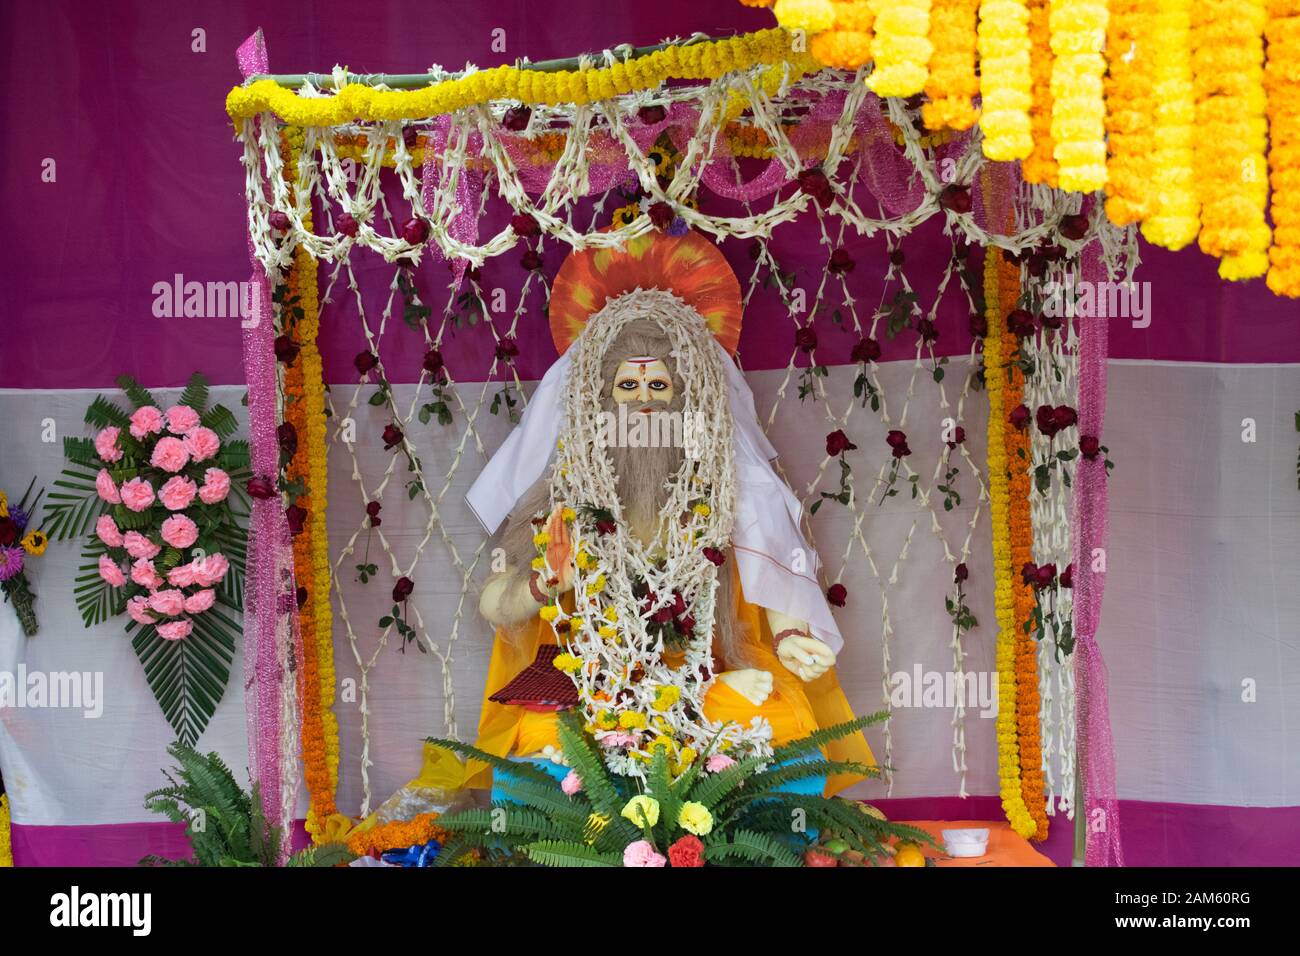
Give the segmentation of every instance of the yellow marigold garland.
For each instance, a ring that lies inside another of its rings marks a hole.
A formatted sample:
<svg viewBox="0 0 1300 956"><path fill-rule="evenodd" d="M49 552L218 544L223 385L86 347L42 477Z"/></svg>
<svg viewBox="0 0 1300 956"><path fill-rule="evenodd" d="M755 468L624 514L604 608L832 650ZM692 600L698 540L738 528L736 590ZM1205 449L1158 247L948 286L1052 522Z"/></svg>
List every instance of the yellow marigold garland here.
<svg viewBox="0 0 1300 956"><path fill-rule="evenodd" d="M1001 251L991 246L985 252L984 281L987 328L983 349L986 387L989 400L987 456L995 588L995 607L998 624L996 663L998 686L998 708L996 722L1000 792L1003 810L1014 831L1026 839L1037 834L1038 826L1025 805L1020 766L1017 702L1017 623L1012 560L1010 475L1025 468L1011 464L1007 452L1008 415L1014 403L1019 404L1019 392L1012 392L1006 370L1011 357L1007 349L1005 311L1001 304L1000 272L1009 267Z"/></svg>
<svg viewBox="0 0 1300 956"><path fill-rule="evenodd" d="M11 822L10 809L7 794L0 794L0 868L6 868L13 867L11 832L10 826Z"/></svg>
<svg viewBox="0 0 1300 956"><path fill-rule="evenodd" d="M1037 662L1038 647L1034 635L1028 626L1037 604L1032 586L1024 582L1020 569L1033 560L1033 536L1031 514L1031 438L1027 428L1008 427L1003 430L1008 470L1007 505L1007 524L1009 536L1011 584L1014 604L1015 715L1022 802L1035 826L1034 839L1041 841L1047 837L1047 820L1039 718L1040 701ZM1010 409L1023 403L1025 381L1021 366L1011 358L1020 346L1016 334L1006 329L1004 320L1002 354L1005 367L1005 408ZM1020 293L1020 268L1004 258L998 267L999 307L1003 317L1017 305Z"/></svg>
<svg viewBox="0 0 1300 956"><path fill-rule="evenodd" d="M874 19L871 47L874 69L867 79L867 86L880 96L909 96L922 92L926 84L932 45L928 37L930 26L930 0L869 0Z"/></svg>
<svg viewBox="0 0 1300 956"><path fill-rule="evenodd" d="M833 6L834 20L832 27L817 34L811 41L810 52L822 64L835 68L855 70L871 60L871 48L872 32L875 15L868 0L834 0Z"/></svg>
<svg viewBox="0 0 1300 956"><path fill-rule="evenodd" d="M336 803L339 754L338 724L333 709L335 687L330 596L330 566L326 525L327 485L326 434L322 361L316 342L319 329L319 309L316 261L301 247L296 250L289 280L291 297L300 314L282 330L299 346L299 356L284 369L284 420L294 426L298 441L297 451L287 465L287 478L306 489L295 503L308 511L302 532L292 538L296 579L307 591L307 600L298 611L304 656L299 674L302 716L301 740L304 775L310 799L306 828L317 844L351 825L337 813ZM285 171L291 182L302 143L302 130L290 127L285 131L289 146ZM306 216L303 224L310 230L311 218Z"/></svg>
<svg viewBox="0 0 1300 956"><path fill-rule="evenodd" d="M1190 26L1191 0L1156 0L1151 34L1154 51L1150 86L1154 104L1154 143L1149 217L1141 225L1143 236L1155 245L1174 250L1182 248L1195 238L1199 227L1199 203L1193 179L1193 153L1196 113L1192 81Z"/></svg>
<svg viewBox="0 0 1300 956"><path fill-rule="evenodd" d="M776 0L772 10L779 24L787 30L801 30L810 35L822 32L832 27L835 17L832 0Z"/></svg>
<svg viewBox="0 0 1300 956"><path fill-rule="evenodd" d="M445 845L450 834L436 824L439 813L425 813L406 821L393 821L364 830L359 828L346 838L347 847L359 857L372 853L424 844L433 838Z"/></svg>
<svg viewBox="0 0 1300 956"><path fill-rule="evenodd" d="M1022 164L1022 175L1027 182L1047 185L1053 188L1057 187L1057 167L1051 130L1053 102L1051 90L1051 81L1053 57L1050 42L1049 8L1051 0L1028 0L1028 23L1030 42L1030 65L1033 101L1030 116L1033 144L1032 151Z"/></svg>
<svg viewBox="0 0 1300 956"><path fill-rule="evenodd" d="M930 15L930 39L933 51L930 58L929 75L925 89L928 99L922 106L922 117L927 127L933 130L944 129L967 130L977 121L979 113L973 104L973 97L979 93L979 80L976 74L976 25L979 0L933 0Z"/></svg>
<svg viewBox="0 0 1300 956"><path fill-rule="evenodd" d="M636 91L656 88L669 79L708 80L759 65L791 64L797 74L815 71L819 66L810 54L794 51L791 37L785 29L777 28L719 40L674 46L604 68L550 72L503 66L483 70L416 90L382 90L352 82L331 97L304 97L267 79L232 89L226 98L226 110L235 123L269 110L291 126L335 126L358 119L363 121L419 119L440 115L494 100L510 100L530 104L589 103Z"/></svg>
<svg viewBox="0 0 1300 956"><path fill-rule="evenodd" d="M1267 284L1274 293L1291 297L1300 296L1300 0L1272 0L1269 6L1269 21L1266 29L1268 61L1265 72L1268 107L1270 144L1269 162L1272 187L1271 214L1274 230Z"/></svg>
<svg viewBox="0 0 1300 956"><path fill-rule="evenodd" d="M1270 233L1265 218L1268 184L1265 150L1267 135L1263 81L1263 31L1267 17L1263 0L1199 0L1191 5L1193 80L1196 95L1195 182L1201 196L1201 229L1198 242L1203 252L1221 258L1219 275L1226 279L1242 279L1263 275L1267 268Z"/></svg>
<svg viewBox="0 0 1300 956"><path fill-rule="evenodd" d="M1101 188L1106 181L1105 105L1102 79L1107 67L1101 52L1105 44L1108 12L1105 0L1052 0L1049 19L1053 58L1051 75L1052 113L1051 126L1059 187L1067 191L1090 192Z"/></svg>
<svg viewBox="0 0 1300 956"><path fill-rule="evenodd" d="M1142 221L1149 213L1151 206L1152 155L1155 145L1153 122L1155 105L1151 82L1156 51L1152 34L1157 0L1112 0L1106 49L1108 72L1106 80L1106 124L1109 152L1105 209L1111 221L1120 226Z"/></svg>
<svg viewBox="0 0 1300 956"><path fill-rule="evenodd" d="M984 155L998 162L1027 158L1033 148L1029 112L1032 105L1028 13L1024 0L980 0L977 42L980 59L981 121Z"/></svg>

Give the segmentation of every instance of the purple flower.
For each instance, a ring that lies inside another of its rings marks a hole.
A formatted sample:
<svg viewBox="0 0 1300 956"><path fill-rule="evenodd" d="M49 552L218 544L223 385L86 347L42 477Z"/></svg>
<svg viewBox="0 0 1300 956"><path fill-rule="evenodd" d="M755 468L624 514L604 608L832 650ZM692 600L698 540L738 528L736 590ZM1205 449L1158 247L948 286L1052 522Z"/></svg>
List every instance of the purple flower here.
<svg viewBox="0 0 1300 956"><path fill-rule="evenodd" d="M14 577L22 572L24 560L24 550L20 547L0 547L0 581L6 581Z"/></svg>
<svg viewBox="0 0 1300 956"><path fill-rule="evenodd" d="M10 518L16 526L19 533L24 532L28 524L29 518L25 511L15 506L10 506L9 511Z"/></svg>

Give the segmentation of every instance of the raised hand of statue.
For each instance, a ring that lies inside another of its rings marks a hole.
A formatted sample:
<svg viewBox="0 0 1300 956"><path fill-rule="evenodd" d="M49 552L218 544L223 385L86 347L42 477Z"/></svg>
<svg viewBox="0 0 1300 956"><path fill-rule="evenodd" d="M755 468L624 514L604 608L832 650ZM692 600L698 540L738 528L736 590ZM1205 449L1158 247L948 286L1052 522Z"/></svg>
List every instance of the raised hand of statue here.
<svg viewBox="0 0 1300 956"><path fill-rule="evenodd" d="M822 676L835 664L836 656L829 646L815 638L804 634L785 636L777 646L777 655L782 664L804 682L810 682Z"/></svg>
<svg viewBox="0 0 1300 956"><path fill-rule="evenodd" d="M773 689L773 677L770 672L750 668L725 672L718 675L718 680L735 691L755 706L761 706L771 694Z"/></svg>

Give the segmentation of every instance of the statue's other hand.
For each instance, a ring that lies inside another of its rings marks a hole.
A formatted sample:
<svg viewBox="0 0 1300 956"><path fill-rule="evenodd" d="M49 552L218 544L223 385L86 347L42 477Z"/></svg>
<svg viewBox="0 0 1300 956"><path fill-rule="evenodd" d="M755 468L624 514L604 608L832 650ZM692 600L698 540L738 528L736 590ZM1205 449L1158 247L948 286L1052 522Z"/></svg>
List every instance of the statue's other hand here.
<svg viewBox="0 0 1300 956"><path fill-rule="evenodd" d="M761 706L773 692L773 675L769 672L751 668L725 672L718 675L718 679L745 698L755 706Z"/></svg>
<svg viewBox="0 0 1300 956"><path fill-rule="evenodd" d="M778 658L785 667L806 683L822 676L834 665L836 658L834 651L823 642L810 636L790 636L783 639L777 648Z"/></svg>

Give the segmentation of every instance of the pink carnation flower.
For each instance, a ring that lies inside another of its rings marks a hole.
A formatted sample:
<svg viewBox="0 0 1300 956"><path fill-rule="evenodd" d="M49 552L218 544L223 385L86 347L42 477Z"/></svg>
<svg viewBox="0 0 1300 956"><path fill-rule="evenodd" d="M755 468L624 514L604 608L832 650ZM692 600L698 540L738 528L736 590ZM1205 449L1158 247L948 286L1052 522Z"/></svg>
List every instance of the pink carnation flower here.
<svg viewBox="0 0 1300 956"><path fill-rule="evenodd" d="M198 538L198 529L194 522L184 515L177 514L169 517L163 522L160 530L163 539L168 545L180 549L189 548Z"/></svg>
<svg viewBox="0 0 1300 956"><path fill-rule="evenodd" d="M229 561L219 552L193 562L192 562L195 572L195 583L204 587L209 587L217 584L223 579L229 568Z"/></svg>
<svg viewBox="0 0 1300 956"><path fill-rule="evenodd" d="M200 426L195 428L187 434L184 440L187 449L194 461L199 462L213 457L220 450L220 440L214 431L205 427Z"/></svg>
<svg viewBox="0 0 1300 956"><path fill-rule="evenodd" d="M582 790L582 781L579 775L571 769L561 782L561 788L564 793L569 796L573 796Z"/></svg>
<svg viewBox="0 0 1300 956"><path fill-rule="evenodd" d="M184 405L175 405L168 409L165 414L168 430L174 434L185 435L199 425L199 415L192 407Z"/></svg>
<svg viewBox="0 0 1300 956"><path fill-rule="evenodd" d="M189 635L193 626L190 620L178 620L156 625L156 629L163 639L171 641L183 639Z"/></svg>
<svg viewBox="0 0 1300 956"><path fill-rule="evenodd" d="M151 405L147 405L135 410L130 419L130 432L136 439L141 440L147 435L161 432L163 425L163 416L161 410Z"/></svg>
<svg viewBox="0 0 1300 956"><path fill-rule="evenodd" d="M159 496L166 509L173 511L179 511L189 506L195 497L198 490L197 486L192 480L180 475L176 475L167 481L160 490Z"/></svg>
<svg viewBox="0 0 1300 956"><path fill-rule="evenodd" d="M623 860L624 867L666 867L667 859L656 851L651 843L645 840L639 840L630 844L625 848Z"/></svg>
<svg viewBox="0 0 1300 956"><path fill-rule="evenodd" d="M138 596L131 599L127 602L127 612L132 619L138 623L143 624L150 624L154 622L153 616L149 614L147 609L148 603L148 599L144 596Z"/></svg>
<svg viewBox="0 0 1300 956"><path fill-rule="evenodd" d="M157 556L161 550L160 546L144 535L136 531L128 531L123 538L123 544L131 557L139 559L151 559Z"/></svg>
<svg viewBox="0 0 1300 956"><path fill-rule="evenodd" d="M120 493L116 485L106 469L101 469L96 476L96 488L98 496L106 502L114 504L121 503Z"/></svg>
<svg viewBox="0 0 1300 956"><path fill-rule="evenodd" d="M120 429L116 427L107 427L101 431L94 440L95 449L100 458L111 463L116 462L123 457L123 453L117 446L117 441L120 434Z"/></svg>
<svg viewBox="0 0 1300 956"><path fill-rule="evenodd" d="M205 473L204 483L199 492L199 496L202 502L209 505L217 504L226 498L230 487L230 479L227 473L218 468L208 468Z"/></svg>
<svg viewBox="0 0 1300 956"><path fill-rule="evenodd" d="M133 563L131 570L131 580L136 583L152 591L163 584L163 580L150 560L141 557Z"/></svg>
<svg viewBox="0 0 1300 956"><path fill-rule="evenodd" d="M204 589L184 598L184 611L190 614L198 614L211 608L215 601L215 592L210 589Z"/></svg>
<svg viewBox="0 0 1300 956"><path fill-rule="evenodd" d="M111 516L107 515L101 515L96 522L96 534L105 545L112 548L122 547L125 539Z"/></svg>
<svg viewBox="0 0 1300 956"><path fill-rule="evenodd" d="M600 744L605 747L610 748L635 745L638 739L636 735L629 733L620 732L616 733L607 734L600 739Z"/></svg>
<svg viewBox="0 0 1300 956"><path fill-rule="evenodd" d="M151 465L171 473L179 472L189 461L189 453L186 440L179 438L169 436L158 439L151 456Z"/></svg>
<svg viewBox="0 0 1300 956"><path fill-rule="evenodd" d="M172 589L156 591L148 597L148 605L151 610L166 616L176 616L184 611L184 595L180 590Z"/></svg>
<svg viewBox="0 0 1300 956"><path fill-rule="evenodd" d="M129 480L123 484L120 490L120 500L128 509L137 512L145 511L152 505L155 499L154 489L148 481L137 477Z"/></svg>
<svg viewBox="0 0 1300 956"><path fill-rule="evenodd" d="M194 564L190 563L173 568L167 574L167 582L173 586L180 588L192 586L197 583L197 578Z"/></svg>
<svg viewBox="0 0 1300 956"><path fill-rule="evenodd" d="M734 765L736 760L725 754L714 754L707 759L705 766L706 771L710 773L718 773Z"/></svg>
<svg viewBox="0 0 1300 956"><path fill-rule="evenodd" d="M101 555L98 564L98 572L103 580L113 587L121 587L126 583L126 579L120 567L107 555Z"/></svg>

